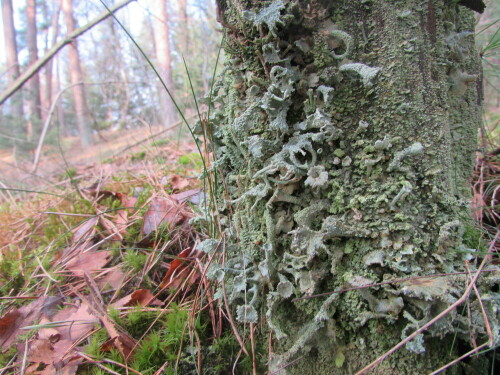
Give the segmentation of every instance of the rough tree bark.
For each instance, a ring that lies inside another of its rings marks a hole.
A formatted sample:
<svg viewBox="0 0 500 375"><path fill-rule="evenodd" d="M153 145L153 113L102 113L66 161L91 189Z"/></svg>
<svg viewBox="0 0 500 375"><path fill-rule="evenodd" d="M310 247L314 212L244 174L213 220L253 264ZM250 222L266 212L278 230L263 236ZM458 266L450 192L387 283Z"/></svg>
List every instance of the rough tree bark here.
<svg viewBox="0 0 500 375"><path fill-rule="evenodd" d="M41 129L41 121L42 117L41 112L40 85L40 81L39 74L37 73L29 80L29 90L28 99L30 112L29 115L29 122L31 130L30 138L35 139L38 137ZM26 36L28 51L28 68L38 60L37 26L36 17L36 0L27 0L26 4L27 22Z"/></svg>
<svg viewBox="0 0 500 375"><path fill-rule="evenodd" d="M44 69L44 74L45 84L42 93L42 105L43 107L42 118L44 122L46 118L46 111L48 111L50 107L55 95L53 92L53 60L48 61ZM58 3L53 5L51 17L51 25L50 29L52 32L50 41L47 34L47 41L45 51L45 53L56 44L59 32L59 16L62 4ZM47 6L44 7L47 9Z"/></svg>
<svg viewBox="0 0 500 375"><path fill-rule="evenodd" d="M20 70L17 52L17 46L13 14L12 0L2 0L2 13L3 27L5 46L5 51L7 63L7 70L10 83L14 82L20 74ZM11 98L11 114L13 119L16 119L12 131L13 135L17 138L23 138L25 135L25 130L22 93L20 90L19 92ZM17 157L18 146L16 141L14 141L14 157Z"/></svg>
<svg viewBox="0 0 500 375"><path fill-rule="evenodd" d="M69 68L71 84L81 83L73 87L73 94L75 103L76 117L82 146L85 147L93 144L91 126L85 94L85 90L83 82L83 76L76 39L68 46L69 60ZM65 19L67 31L67 34L71 34L75 29L75 21L73 17L73 11L72 0L61 0L61 3Z"/></svg>
<svg viewBox="0 0 500 375"><path fill-rule="evenodd" d="M188 54L190 42L189 33L189 19L187 9L187 0L179 0L179 11L180 35L182 42L182 51L184 55Z"/></svg>
<svg viewBox="0 0 500 375"><path fill-rule="evenodd" d="M272 353L267 363L271 372L294 362L279 374L349 374L357 371L431 319L460 296L466 279L460 276L409 281L311 298L301 297L395 279L463 270L464 259L471 255L466 234L474 230L468 216L469 184L476 144L476 131L481 119L481 95L480 62L474 46L474 15L471 10L447 0L350 1L346 2L322 0L290 1L218 0L218 15L227 32L225 47L228 59L214 102L219 104L212 117L217 166L223 179L219 209L227 224L224 262L210 266L208 276L225 282L225 293L238 322L258 324L258 341ZM452 345L453 332L466 332L467 318L457 314L449 316L377 366L372 374L425 374L456 358ZM472 302L477 332L484 332L476 300ZM483 373L480 359L469 373ZM481 276L485 286L494 281L493 276ZM495 302L488 301L487 311L495 311ZM449 373L460 372L461 366L454 366Z"/></svg>
<svg viewBox="0 0 500 375"><path fill-rule="evenodd" d="M172 74L168 19L167 3L166 0L157 0L158 4L158 12L156 16L153 20L154 38L155 42L156 56L158 67L158 71L166 85L172 96L174 95L174 86ZM160 88L161 102L160 114L162 123L165 127L177 121L178 117L175 106L163 88Z"/></svg>

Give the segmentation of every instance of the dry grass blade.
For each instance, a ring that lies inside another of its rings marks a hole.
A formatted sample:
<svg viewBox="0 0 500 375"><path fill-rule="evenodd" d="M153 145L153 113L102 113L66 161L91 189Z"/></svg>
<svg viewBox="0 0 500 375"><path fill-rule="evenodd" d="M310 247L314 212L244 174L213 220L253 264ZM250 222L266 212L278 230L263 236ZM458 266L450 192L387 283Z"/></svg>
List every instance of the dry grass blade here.
<svg viewBox="0 0 500 375"><path fill-rule="evenodd" d="M447 364L435 371L428 375L435 375L447 369L453 365L472 355L480 350L485 347L489 345L489 343L487 342L475 348L456 359Z"/></svg>
<svg viewBox="0 0 500 375"><path fill-rule="evenodd" d="M356 373L356 375L364 374L376 366L386 358L427 329L436 322L448 314L466 301L474 286L487 263L491 260L493 252L500 234L500 233L497 229L497 233L492 241L487 253L484 257L474 276L461 297L454 303L413 333L382 355L365 367Z"/></svg>
<svg viewBox="0 0 500 375"><path fill-rule="evenodd" d="M118 350L125 360L127 360L133 352L133 348L137 345L136 341L131 337L122 329L114 324L108 316L99 292L89 274L85 273L85 280L90 290L90 300L74 289L74 293L84 302L88 304L91 311L101 322L109 334L110 338L106 344L113 344Z"/></svg>
<svg viewBox="0 0 500 375"><path fill-rule="evenodd" d="M474 291L481 309L482 314L486 330L489 338L488 344L491 348L492 347L494 342L494 337L488 317L483 304L482 302L481 295L476 285L474 283L473 285ZM470 280L472 280L472 276L468 262L466 262L466 266L468 273L469 271L469 276Z"/></svg>

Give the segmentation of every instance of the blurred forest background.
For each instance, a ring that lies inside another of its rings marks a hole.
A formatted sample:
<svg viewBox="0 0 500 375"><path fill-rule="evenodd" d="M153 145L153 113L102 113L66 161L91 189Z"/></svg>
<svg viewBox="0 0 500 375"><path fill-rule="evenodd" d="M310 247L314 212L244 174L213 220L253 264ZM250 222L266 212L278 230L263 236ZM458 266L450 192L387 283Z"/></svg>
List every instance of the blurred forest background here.
<svg viewBox="0 0 500 375"><path fill-rule="evenodd" d="M103 161L118 149L157 133L162 129L175 127L176 137L185 137L188 133L167 93L146 60L113 17L109 16L69 43L49 60L21 89L7 99L0 108L0 183L13 187L27 187L33 179L33 173L59 169L62 163L72 162ZM115 14L156 67L185 117L189 119L197 112L183 58L186 62L195 95L199 99L209 92L222 37L222 29L215 19L215 0L160 0L114 1L106 0L105 4L110 8L123 5ZM0 93L4 93L18 77L31 68L42 58L77 29L85 26L108 11L100 0L2 0L2 27L0 39ZM42 152L36 152L42 137L43 144Z"/></svg>
<svg viewBox="0 0 500 375"><path fill-rule="evenodd" d="M52 58L18 91L0 105L0 183L12 187L25 188L35 181L33 174L59 170L74 162L103 161L120 149L178 123L180 117L159 80L137 48L113 18L108 17L65 46ZM222 29L216 20L215 0L158 0L116 1L104 0L107 6L126 5L114 13L155 65L186 118L191 118L194 124L196 109L183 60L185 58L195 95L199 99L209 92L222 37ZM0 94L4 92L22 74L79 27L83 27L107 10L100 0L2 0L2 30L0 38ZM484 15L478 15L477 44L484 63L485 107L485 126L481 134L481 145L491 144L499 136L500 104L499 32L500 2L489 1ZM185 125L176 125L177 138L188 137Z"/></svg>

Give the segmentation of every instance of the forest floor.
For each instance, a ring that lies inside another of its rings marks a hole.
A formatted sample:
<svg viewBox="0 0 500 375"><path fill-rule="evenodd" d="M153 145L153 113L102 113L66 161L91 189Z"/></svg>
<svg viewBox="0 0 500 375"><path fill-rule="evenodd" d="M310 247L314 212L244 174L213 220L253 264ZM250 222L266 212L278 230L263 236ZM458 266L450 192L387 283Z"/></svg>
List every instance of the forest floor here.
<svg viewBox="0 0 500 375"><path fill-rule="evenodd" d="M224 319L221 305L213 299L214 289L204 275L212 257L197 249L207 232L198 206L204 195L199 177L203 164L194 143L176 129L166 132L157 129L103 133L96 145L82 150L75 138L61 141L65 150L62 154L58 146L47 146L36 173L31 173L32 161L27 159L16 166L10 153L4 152L0 155L0 178L3 188L0 193L0 374L54 374L59 369L65 374L120 374L201 373L210 374L227 373L232 366L252 371L252 361L245 346L241 348Z"/></svg>

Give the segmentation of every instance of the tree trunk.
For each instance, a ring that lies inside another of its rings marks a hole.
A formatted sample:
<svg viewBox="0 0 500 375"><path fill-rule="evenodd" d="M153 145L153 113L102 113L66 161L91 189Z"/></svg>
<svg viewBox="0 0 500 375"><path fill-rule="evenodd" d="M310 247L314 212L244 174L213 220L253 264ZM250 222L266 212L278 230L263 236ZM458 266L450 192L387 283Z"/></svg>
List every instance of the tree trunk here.
<svg viewBox="0 0 500 375"><path fill-rule="evenodd" d="M76 39L68 46L70 78L72 84L82 83L73 87L73 91L77 122L82 146L84 147L92 145L93 141L89 115L85 95L85 90L83 82L83 77ZM73 17L73 13L72 0L62 0L62 7L66 22L67 32L69 34L75 30L75 21Z"/></svg>
<svg viewBox="0 0 500 375"><path fill-rule="evenodd" d="M44 110L48 111L52 103L53 97L54 96L53 91L53 61L51 58L47 63L44 69L45 84L43 92L43 98L42 102ZM45 53L52 47L56 44L59 32L59 16L61 8L60 4L53 4L57 8L52 9L51 25L52 35L50 42L47 35L47 43ZM45 122L46 115L42 113L42 117Z"/></svg>
<svg viewBox="0 0 500 375"><path fill-rule="evenodd" d="M180 28L177 28L181 34L182 46L182 52L186 59L188 57L189 45L189 20L187 10L187 0L179 0L179 18Z"/></svg>
<svg viewBox="0 0 500 375"><path fill-rule="evenodd" d="M31 125L31 132L32 130L31 138L36 139L39 135L41 128L41 110L40 87L40 83L39 74L37 73L29 80L29 109L30 107L29 121ZM28 67L30 66L38 60L37 34L36 11L36 0L27 0L26 4L27 22L26 36L28 49Z"/></svg>
<svg viewBox="0 0 500 375"><path fill-rule="evenodd" d="M59 131L58 132L58 136L63 137L70 135L68 129L65 119L64 110L62 100L58 100L57 104L57 113L58 127ZM60 74L61 68L61 56L58 55L56 58L56 72L54 84L54 88L52 97L51 102L56 101L56 94L61 91L61 82L60 78L61 72Z"/></svg>
<svg viewBox="0 0 500 375"><path fill-rule="evenodd" d="M460 276L400 282L311 298L316 294L415 276L462 271L468 249L467 234L474 230L468 214L469 186L476 144L476 131L481 119L480 61L474 47L474 12L447 0L359 1L260 1L218 0L218 16L228 33L225 45L228 60L214 102L220 103L212 116L217 163L226 189L218 192L228 226L223 264L211 266L209 277L224 277L227 299L238 322L259 324L257 340L271 354L267 364L271 372L287 366L280 374L351 374L361 369L454 302L463 293L465 278ZM424 374L436 369L457 357L452 345L455 330L466 333L467 317L450 315L378 365L370 374ZM477 332L485 328L479 318ZM459 372L460 366L454 366L449 373ZM474 366L481 374L481 360ZM495 311L491 300L486 308Z"/></svg>
<svg viewBox="0 0 500 375"><path fill-rule="evenodd" d="M7 70L10 83L14 82L20 74L20 70L17 52L17 46L13 14L12 0L2 0L2 13L5 49L7 64ZM26 129L24 122L23 103L22 92L19 90L11 99L11 115L12 133L17 138L24 138ZM14 141L14 157L17 158L18 145L16 141Z"/></svg>
<svg viewBox="0 0 500 375"><path fill-rule="evenodd" d="M159 8L157 16L153 20L153 26L155 37L156 57L157 59L158 71L169 91L172 96L174 96L174 86L172 74L171 59L169 36L168 16L166 0L157 0ZM162 125L166 127L178 120L178 115L175 106L163 88L160 88L161 102L161 117Z"/></svg>

